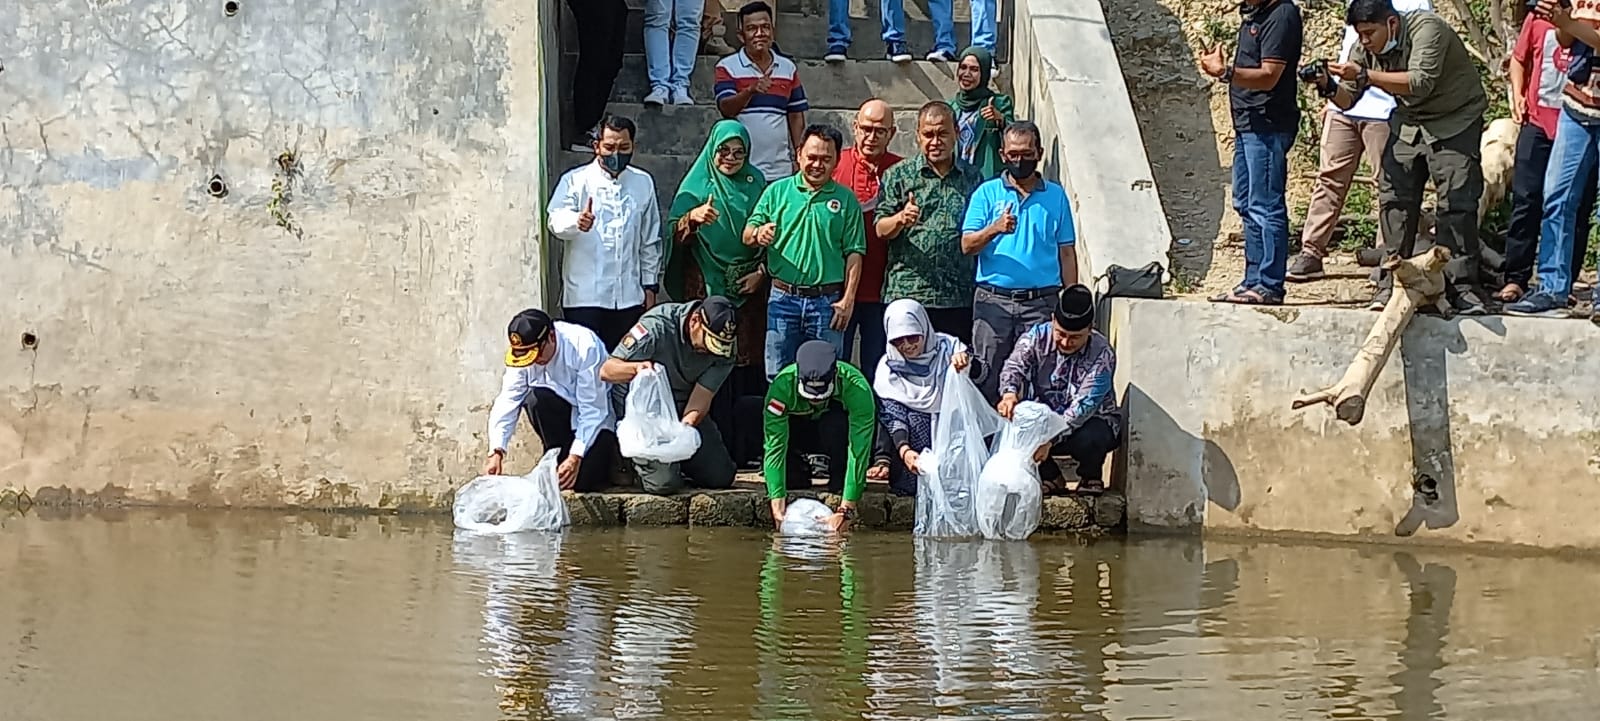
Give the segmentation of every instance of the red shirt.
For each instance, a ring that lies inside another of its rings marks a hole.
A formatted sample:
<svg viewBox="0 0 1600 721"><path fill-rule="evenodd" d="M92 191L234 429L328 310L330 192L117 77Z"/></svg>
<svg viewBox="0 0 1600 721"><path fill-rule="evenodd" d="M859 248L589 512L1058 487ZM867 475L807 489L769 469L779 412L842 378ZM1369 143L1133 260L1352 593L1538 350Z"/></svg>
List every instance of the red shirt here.
<svg viewBox="0 0 1600 721"><path fill-rule="evenodd" d="M887 244L878 237L875 227L875 211L878 199L880 178L884 172L902 158L886 151L875 162L860 155L853 146L842 151L838 165L833 175L835 181L851 189L864 209L867 252L863 260L862 274L856 298L860 302L880 302L887 264Z"/></svg>
<svg viewBox="0 0 1600 721"><path fill-rule="evenodd" d="M1530 122L1542 130L1547 138L1554 139L1571 57L1571 51L1558 45L1554 23L1530 13L1522 26L1511 57L1521 62L1528 72L1524 90L1526 109L1525 118L1514 118L1520 122Z"/></svg>

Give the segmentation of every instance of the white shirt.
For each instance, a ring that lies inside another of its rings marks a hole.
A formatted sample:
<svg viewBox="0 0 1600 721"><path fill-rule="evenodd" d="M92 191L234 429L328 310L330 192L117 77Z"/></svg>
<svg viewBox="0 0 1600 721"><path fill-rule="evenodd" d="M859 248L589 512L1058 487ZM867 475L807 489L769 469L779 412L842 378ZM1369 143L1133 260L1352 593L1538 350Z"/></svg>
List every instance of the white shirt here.
<svg viewBox="0 0 1600 721"><path fill-rule="evenodd" d="M512 439L521 409L534 388L547 388L572 405L571 420L575 436L569 453L584 456L601 430L615 430L615 418L609 398L610 384L600 380L600 367L608 356L600 339L594 332L581 326L558 321L553 324L557 348L549 364L506 368L501 390L490 411L489 432L492 450L504 451Z"/></svg>
<svg viewBox="0 0 1600 721"><path fill-rule="evenodd" d="M1329 107L1355 120L1372 121L1388 121L1397 103L1390 94L1374 86L1370 86L1349 110L1340 110L1330 102ZM1348 62L1354 48L1358 45L1359 39L1352 26L1346 25L1339 63ZM1392 0L1391 4L1397 13L1419 10L1433 10L1430 0Z"/></svg>
<svg viewBox="0 0 1600 721"><path fill-rule="evenodd" d="M547 211L550 231L564 241L563 307L591 307L616 310L644 304L644 287L658 285L662 263L661 215L651 174L630 166L615 178L597 160L564 173L556 188ZM578 218L592 200L593 225L588 232L578 230Z"/></svg>

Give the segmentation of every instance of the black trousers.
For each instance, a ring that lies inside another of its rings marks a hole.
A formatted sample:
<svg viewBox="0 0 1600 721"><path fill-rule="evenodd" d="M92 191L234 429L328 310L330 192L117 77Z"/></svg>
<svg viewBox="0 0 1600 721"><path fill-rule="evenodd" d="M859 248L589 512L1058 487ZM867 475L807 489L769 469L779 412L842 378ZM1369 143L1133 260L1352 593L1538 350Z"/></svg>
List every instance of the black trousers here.
<svg viewBox="0 0 1600 721"><path fill-rule="evenodd" d="M1527 289L1531 280L1541 233L1544 199L1543 191L1545 175L1554 142L1536 124L1526 123L1521 126L1517 141L1511 192L1511 212L1506 236L1505 281ZM1582 268L1588 244L1597 190L1597 175L1589 174L1583 189L1575 227L1573 264L1574 276Z"/></svg>
<svg viewBox="0 0 1600 721"><path fill-rule="evenodd" d="M622 339L644 312L642 305L629 308L616 310L590 307L568 307L563 309L564 320L593 330L600 338L608 353L616 348Z"/></svg>
<svg viewBox="0 0 1600 721"><path fill-rule="evenodd" d="M1419 135L1408 140L1406 136L1416 131L1400 128L1391 133L1382 157L1379 195L1380 221L1386 257L1398 255L1403 258L1414 255L1426 183L1432 178L1437 191L1436 240L1453 254L1444 270L1448 294L1453 302L1464 294L1482 301L1479 285L1480 246L1477 211L1484 184L1480 146L1484 123L1480 120L1457 135L1430 143ZM1392 289L1392 275L1383 273L1379 283L1382 289Z"/></svg>
<svg viewBox="0 0 1600 721"><path fill-rule="evenodd" d="M576 127L583 132L592 131L603 117L616 78L622 66L627 30L628 8L625 0L566 0L575 18L579 49L573 84L573 119Z"/></svg>
<svg viewBox="0 0 1600 721"><path fill-rule="evenodd" d="M791 490L807 490L811 488L812 469L804 455L819 454L829 457L827 491L842 494L847 468L850 436L848 415L841 403L834 400L822 414L813 418L789 417L789 439L786 463L786 487ZM739 400L737 412L740 420L750 428L760 429L764 426L765 401L763 397L745 396Z"/></svg>
<svg viewBox="0 0 1600 721"><path fill-rule="evenodd" d="M954 308L926 308L930 321L935 330L955 337L970 346L972 345L973 311L971 306Z"/></svg>
<svg viewBox="0 0 1600 721"><path fill-rule="evenodd" d="M759 364L735 367L713 399L709 415L719 426L728 450L736 467L758 467L761 462L764 429L759 416L764 403L768 385L763 367Z"/></svg>
<svg viewBox="0 0 1600 721"><path fill-rule="evenodd" d="M1071 456L1078 464L1078 475L1081 480L1103 480L1103 468L1106 457L1120 446L1120 437L1108 422L1101 418L1094 416L1076 430L1058 439L1051 448L1051 456ZM1061 478L1062 472L1052 457L1039 466L1041 480L1055 481Z"/></svg>
<svg viewBox="0 0 1600 721"><path fill-rule="evenodd" d="M535 388L523 405L524 410L546 450L560 448L559 459L564 461L568 456L575 434L571 421L572 406L553 391L546 388ZM577 482L577 491L601 491L610 485L611 473L618 451L616 435L610 430L601 430L581 461Z"/></svg>

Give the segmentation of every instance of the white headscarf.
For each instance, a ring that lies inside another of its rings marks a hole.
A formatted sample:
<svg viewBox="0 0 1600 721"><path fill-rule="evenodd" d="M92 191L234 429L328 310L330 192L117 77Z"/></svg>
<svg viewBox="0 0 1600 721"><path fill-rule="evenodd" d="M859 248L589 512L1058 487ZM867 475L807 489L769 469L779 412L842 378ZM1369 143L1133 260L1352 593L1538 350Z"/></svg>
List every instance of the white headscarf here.
<svg viewBox="0 0 1600 721"><path fill-rule="evenodd" d="M958 339L935 331L923 306L915 300L901 299L891 303L885 308L884 324L887 347L876 371L873 388L880 398L899 402L916 411L932 414L937 412L942 390L942 380L953 356L968 349ZM891 341L909 336L921 336L924 340L921 354L911 358L903 357Z"/></svg>

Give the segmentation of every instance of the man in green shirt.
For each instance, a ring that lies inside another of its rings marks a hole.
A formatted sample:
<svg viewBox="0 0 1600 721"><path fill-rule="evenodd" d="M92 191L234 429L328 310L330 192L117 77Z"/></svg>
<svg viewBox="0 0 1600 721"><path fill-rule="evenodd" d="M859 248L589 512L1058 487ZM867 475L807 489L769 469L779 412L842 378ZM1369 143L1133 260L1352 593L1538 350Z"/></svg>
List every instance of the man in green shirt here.
<svg viewBox="0 0 1600 721"><path fill-rule="evenodd" d="M806 340L823 340L832 345L838 358L844 357L843 332L852 314L866 246L863 209L852 191L831 179L844 141L839 131L823 124L806 127L799 153L800 173L768 185L747 221L742 240L748 245L765 247L771 287L767 311L766 371L769 381L794 360L797 347Z"/></svg>
<svg viewBox="0 0 1600 721"><path fill-rule="evenodd" d="M954 153L957 140L955 113L947 103L936 101L925 104L918 114L917 141L922 154L899 162L886 172L881 183L875 231L888 242L888 265L883 293L885 302L908 297L924 305L934 329L970 343L975 272L974 259L961 251L962 226L969 198L983 180L979 170L958 161Z"/></svg>
<svg viewBox="0 0 1600 721"><path fill-rule="evenodd" d="M863 492L876 429L876 400L869 383L855 366L839 361L833 347L825 341L811 340L798 347L795 362L783 368L770 385L763 411L765 443L763 469L775 524L780 525L787 506L787 490L810 488L810 467L798 451L821 452L829 457L829 492L842 494L842 503L829 524L836 530L845 530Z"/></svg>
<svg viewBox="0 0 1600 721"><path fill-rule="evenodd" d="M1396 12L1388 0L1352 0L1345 21L1355 29L1360 42L1347 63L1329 63L1325 74L1306 80L1340 109L1349 109L1371 87L1392 94L1398 106L1391 118L1391 138L1382 155L1379 207L1386 256L1409 257L1414 251L1425 187L1431 177L1438 193L1436 239L1453 254L1445 269L1450 301L1458 314L1481 315L1486 311L1478 283L1479 261L1478 207L1484 184L1480 146L1487 100L1478 72L1463 41L1442 17L1429 11ZM1385 272L1370 307L1381 310L1392 294L1392 277Z"/></svg>
<svg viewBox="0 0 1600 721"><path fill-rule="evenodd" d="M729 299L713 295L701 301L663 304L648 310L628 332L601 367L600 379L612 385L610 400L617 418L623 418L629 384L642 369L656 366L665 372L683 423L699 428L701 443L694 455L680 463L663 463L640 459L629 459L647 494L669 495L684 489L686 474L697 488L726 488L732 486L736 469L717 424L707 416L712 400L734 366L737 310Z"/></svg>

